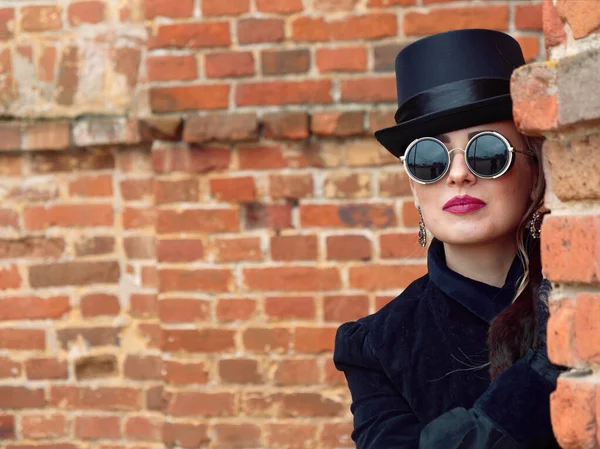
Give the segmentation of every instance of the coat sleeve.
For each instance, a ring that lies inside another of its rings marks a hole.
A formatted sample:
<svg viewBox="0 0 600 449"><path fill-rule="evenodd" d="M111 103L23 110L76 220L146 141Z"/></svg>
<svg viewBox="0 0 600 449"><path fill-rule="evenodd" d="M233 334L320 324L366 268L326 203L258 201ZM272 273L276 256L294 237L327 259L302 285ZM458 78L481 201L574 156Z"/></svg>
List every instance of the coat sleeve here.
<svg viewBox="0 0 600 449"><path fill-rule="evenodd" d="M383 371L370 342L367 329L360 322L351 322L343 325L337 330L334 357L336 368L344 372L352 398L351 411L354 417L354 429L351 436L358 449L520 449L548 447L553 440L549 411L549 396L556 386L531 367L532 352L520 360L498 377L470 409L456 408L445 413L428 423L422 423L412 411L407 401L398 391Z"/></svg>

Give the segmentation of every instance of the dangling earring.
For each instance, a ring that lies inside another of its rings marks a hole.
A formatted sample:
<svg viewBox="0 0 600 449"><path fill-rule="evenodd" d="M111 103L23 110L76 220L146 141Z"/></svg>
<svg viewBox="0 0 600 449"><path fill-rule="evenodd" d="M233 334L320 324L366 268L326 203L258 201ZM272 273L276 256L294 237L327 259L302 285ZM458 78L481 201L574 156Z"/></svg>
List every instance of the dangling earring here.
<svg viewBox="0 0 600 449"><path fill-rule="evenodd" d="M425 226L420 206L417 206L418 211L420 216L419 226L418 241L421 247L425 247L427 243L427 235Z"/></svg>
<svg viewBox="0 0 600 449"><path fill-rule="evenodd" d="M541 238L541 232L540 225L542 225L537 223L541 220L541 215L539 212L535 212L533 215L531 220L529 224L529 232L532 238L537 239Z"/></svg>

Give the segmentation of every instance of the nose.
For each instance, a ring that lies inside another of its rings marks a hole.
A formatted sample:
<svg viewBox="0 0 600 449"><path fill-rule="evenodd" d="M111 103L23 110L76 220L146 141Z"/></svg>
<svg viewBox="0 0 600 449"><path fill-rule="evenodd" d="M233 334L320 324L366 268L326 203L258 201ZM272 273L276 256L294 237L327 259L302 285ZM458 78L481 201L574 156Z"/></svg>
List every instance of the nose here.
<svg viewBox="0 0 600 449"><path fill-rule="evenodd" d="M450 151L450 167L448 172L447 181L448 185L455 185L472 184L476 183L476 177L469 169L466 164L464 150L460 149L455 149Z"/></svg>

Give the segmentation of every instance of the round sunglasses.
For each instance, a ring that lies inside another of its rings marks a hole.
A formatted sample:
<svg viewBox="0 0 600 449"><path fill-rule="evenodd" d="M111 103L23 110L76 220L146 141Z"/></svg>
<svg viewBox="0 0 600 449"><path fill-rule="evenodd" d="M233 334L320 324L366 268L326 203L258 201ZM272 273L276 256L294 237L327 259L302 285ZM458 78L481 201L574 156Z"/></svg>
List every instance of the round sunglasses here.
<svg viewBox="0 0 600 449"><path fill-rule="evenodd" d="M431 137L424 137L414 140L408 147L404 155L400 157L407 173L415 182L422 184L430 184L443 178L450 168L450 154L455 151L464 151L466 165L475 176L486 179L495 179L505 174L512 166L514 162L514 153L531 154L514 149L503 135L494 131L482 131L471 138L467 144L464 150L459 148L450 150L438 139Z"/></svg>

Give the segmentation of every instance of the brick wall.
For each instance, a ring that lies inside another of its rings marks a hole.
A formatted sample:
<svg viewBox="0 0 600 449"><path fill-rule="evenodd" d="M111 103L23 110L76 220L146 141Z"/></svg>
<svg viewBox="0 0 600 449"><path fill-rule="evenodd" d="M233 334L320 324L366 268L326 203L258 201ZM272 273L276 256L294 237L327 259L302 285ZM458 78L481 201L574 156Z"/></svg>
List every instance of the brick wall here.
<svg viewBox="0 0 600 449"><path fill-rule="evenodd" d="M395 100L393 60L401 46L418 37L446 29L481 26L508 31L521 41L529 61L544 60L541 3L528 1L342 0L208 0L48 1L0 0L0 198L0 445L7 449L236 448L351 448L348 388L330 360L334 331L340 323L376 311L424 271L424 251L417 245L417 217L401 167L373 140L372 131L391 123ZM567 317L576 309L565 306Z"/></svg>
<svg viewBox="0 0 600 449"><path fill-rule="evenodd" d="M552 296L548 338L550 358L556 363L574 368L572 372L559 378L557 389L551 396L551 411L554 430L562 448L600 449L600 370L600 327L598 319L600 308L598 261L600 256L597 243L599 238L600 158L598 151L600 143L600 43L600 5L594 1L543 0L544 41L550 55L549 62L540 62L518 70L513 78L516 120L525 131L546 136L544 165L550 187L545 200L552 213L544 221L542 232L542 257L544 274L556 285Z"/></svg>

